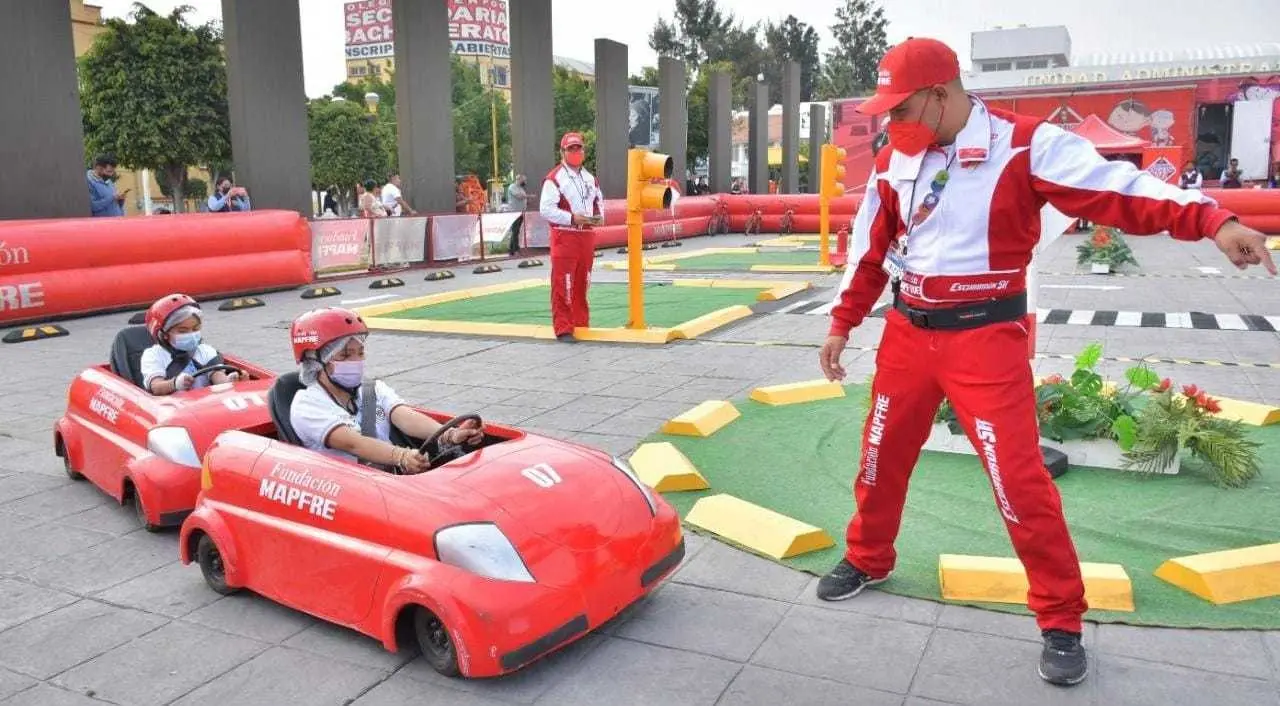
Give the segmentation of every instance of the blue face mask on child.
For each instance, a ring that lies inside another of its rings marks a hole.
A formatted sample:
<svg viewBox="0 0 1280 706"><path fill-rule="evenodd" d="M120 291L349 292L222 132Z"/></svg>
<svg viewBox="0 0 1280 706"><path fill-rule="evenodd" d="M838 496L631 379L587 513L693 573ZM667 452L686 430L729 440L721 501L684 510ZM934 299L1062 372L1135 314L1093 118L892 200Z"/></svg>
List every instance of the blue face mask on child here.
<svg viewBox="0 0 1280 706"><path fill-rule="evenodd" d="M188 353L193 352L199 347L201 340L201 334L198 330L194 332L171 335L170 342L174 349Z"/></svg>

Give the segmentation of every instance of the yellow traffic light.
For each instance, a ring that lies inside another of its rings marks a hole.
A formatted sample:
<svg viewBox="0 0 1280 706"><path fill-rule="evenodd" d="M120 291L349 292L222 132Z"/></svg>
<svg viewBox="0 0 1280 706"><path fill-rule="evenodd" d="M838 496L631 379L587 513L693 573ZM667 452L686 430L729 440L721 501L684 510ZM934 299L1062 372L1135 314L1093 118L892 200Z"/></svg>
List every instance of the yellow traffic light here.
<svg viewBox="0 0 1280 706"><path fill-rule="evenodd" d="M664 209L670 207L672 196L670 188L664 183L653 183L657 180L665 180L671 177L673 169L673 161L670 156L641 149L631 149L628 154L628 210L637 212L649 209Z"/></svg>
<svg viewBox="0 0 1280 706"><path fill-rule="evenodd" d="M822 189L822 195L828 198L837 198L845 195L845 186L844 182L845 174L844 160L847 151L834 145L828 144L822 147L821 177Z"/></svg>

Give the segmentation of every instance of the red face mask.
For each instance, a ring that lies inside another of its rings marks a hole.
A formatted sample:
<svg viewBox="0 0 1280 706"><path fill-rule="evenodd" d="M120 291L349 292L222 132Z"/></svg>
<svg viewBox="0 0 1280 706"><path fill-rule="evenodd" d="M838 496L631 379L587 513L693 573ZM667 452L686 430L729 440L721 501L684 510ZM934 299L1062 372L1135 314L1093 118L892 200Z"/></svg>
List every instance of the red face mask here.
<svg viewBox="0 0 1280 706"><path fill-rule="evenodd" d="M565 152L564 159L565 163L572 167L577 168L583 164L585 156L585 150L570 150Z"/></svg>
<svg viewBox="0 0 1280 706"><path fill-rule="evenodd" d="M922 120L908 121L900 121L890 120L887 128L887 132L891 146L896 150L909 157L913 157L925 151L936 139L937 129L945 112L945 104L942 104L942 110L934 127L927 126Z"/></svg>

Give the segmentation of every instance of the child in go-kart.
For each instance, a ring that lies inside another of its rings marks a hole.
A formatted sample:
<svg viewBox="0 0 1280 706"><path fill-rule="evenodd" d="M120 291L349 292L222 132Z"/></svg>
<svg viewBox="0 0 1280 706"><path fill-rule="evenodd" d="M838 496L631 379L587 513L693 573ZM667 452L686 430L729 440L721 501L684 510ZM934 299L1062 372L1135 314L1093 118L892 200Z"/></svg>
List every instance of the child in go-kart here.
<svg viewBox="0 0 1280 706"><path fill-rule="evenodd" d="M428 439L441 427L440 423L410 407L387 385L380 380L374 384L376 422L374 439L361 434L365 347L368 329L359 315L347 309L325 308L304 313L293 322L290 333L295 359L300 365L299 378L305 388L297 393L291 404L290 421L297 436L307 448L347 460L397 468L401 473L414 474L428 470L428 460L417 450L393 445L390 441L391 425L411 438ZM439 441L456 445L477 445L483 441L483 432L473 420L446 432Z"/></svg>
<svg viewBox="0 0 1280 706"><path fill-rule="evenodd" d="M145 325L155 343L142 354L140 365L144 388L155 395L168 395L178 391L194 389L247 378L246 374L219 370L195 376L196 372L212 365L223 365L223 360L215 348L201 342L201 309L194 299L184 294L171 294L156 301L145 313Z"/></svg>

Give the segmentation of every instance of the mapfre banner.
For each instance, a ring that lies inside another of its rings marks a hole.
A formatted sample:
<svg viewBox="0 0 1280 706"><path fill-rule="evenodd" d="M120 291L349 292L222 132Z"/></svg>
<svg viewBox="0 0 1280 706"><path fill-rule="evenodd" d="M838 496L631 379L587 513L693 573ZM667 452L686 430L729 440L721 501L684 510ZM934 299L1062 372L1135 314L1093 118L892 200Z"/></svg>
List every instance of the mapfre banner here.
<svg viewBox="0 0 1280 706"><path fill-rule="evenodd" d="M481 226L479 216L470 214L433 216L431 220L431 257L433 261L465 261L478 257L481 240Z"/></svg>
<svg viewBox="0 0 1280 706"><path fill-rule="evenodd" d="M344 4L344 15L346 34L345 46L347 59L369 59L390 57L394 55L394 28L392 16L392 0L362 0L358 2L348 2Z"/></svg>
<svg viewBox="0 0 1280 706"><path fill-rule="evenodd" d="M523 248L550 248L550 240L549 223L536 211L525 212L525 218L523 222L524 234Z"/></svg>
<svg viewBox="0 0 1280 706"><path fill-rule="evenodd" d="M371 219L323 219L311 221L313 271L318 275L344 273L368 269L370 262Z"/></svg>

